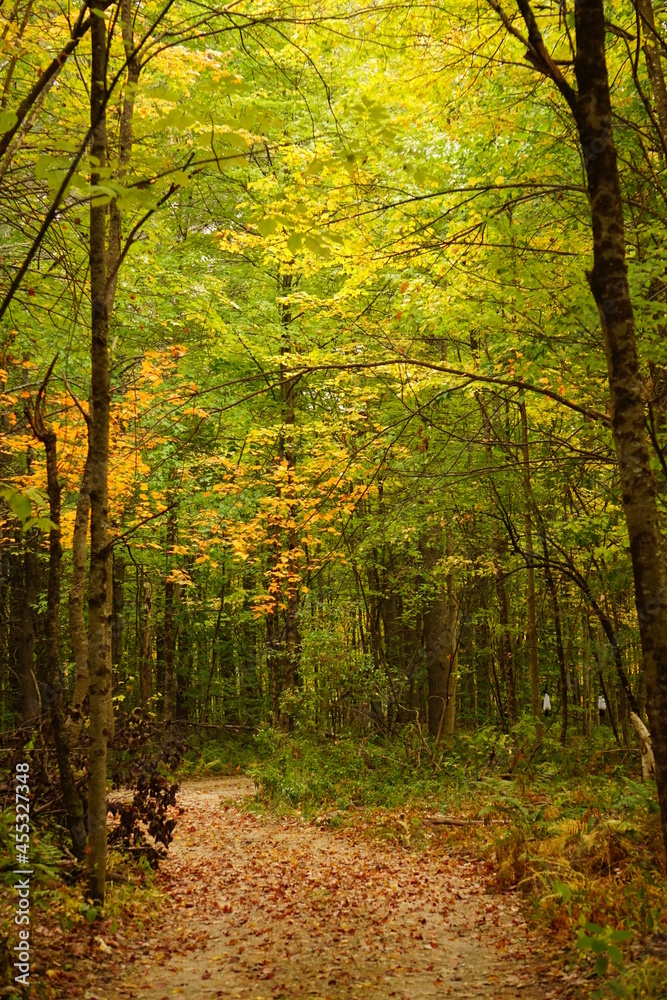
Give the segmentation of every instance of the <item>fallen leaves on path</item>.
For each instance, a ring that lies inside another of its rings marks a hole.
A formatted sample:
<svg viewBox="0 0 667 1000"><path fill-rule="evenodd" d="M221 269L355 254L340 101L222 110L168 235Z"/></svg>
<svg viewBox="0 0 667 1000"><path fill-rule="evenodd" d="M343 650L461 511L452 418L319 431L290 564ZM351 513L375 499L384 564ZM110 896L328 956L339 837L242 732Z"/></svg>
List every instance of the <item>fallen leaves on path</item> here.
<svg viewBox="0 0 667 1000"><path fill-rule="evenodd" d="M477 863L433 851L423 855L363 838L357 830L323 830L294 818L279 820L240 810L227 797L245 791L238 778L231 786L223 780L185 787L178 796L182 813L170 854L157 876L167 900L143 947L121 940L104 940L100 965L107 972L105 986L74 995L93 1000L238 998L242 1000L282 1000L315 997L324 1000L424 1000L435 997L546 1000L576 995L561 978L557 989L535 959L525 923L512 897L490 894Z"/></svg>

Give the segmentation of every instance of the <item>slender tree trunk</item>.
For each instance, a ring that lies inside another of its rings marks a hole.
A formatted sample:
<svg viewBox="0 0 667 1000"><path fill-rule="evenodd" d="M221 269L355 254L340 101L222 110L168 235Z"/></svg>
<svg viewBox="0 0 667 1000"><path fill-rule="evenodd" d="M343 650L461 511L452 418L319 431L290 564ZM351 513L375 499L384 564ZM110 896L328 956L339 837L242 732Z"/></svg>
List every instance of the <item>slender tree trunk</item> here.
<svg viewBox="0 0 667 1000"><path fill-rule="evenodd" d="M62 570L61 519L61 488L58 477L56 433L44 423L42 409L46 388L55 363L55 358L40 389L34 409L26 406L26 414L35 436L44 446L46 455L47 481L51 527L49 533L49 563L45 625L45 681L43 702L48 705L61 786L74 853L81 860L86 852L86 836L83 804L74 777L65 727L65 718L60 666L59 628Z"/></svg>
<svg viewBox="0 0 667 1000"><path fill-rule="evenodd" d="M174 717L176 706L175 642L175 624L174 620L175 586L168 563L164 589L165 599L164 624L164 704L163 715L166 720L170 720ZM176 542L176 516L172 509L168 515L166 543L168 560L173 553L173 549Z"/></svg>
<svg viewBox="0 0 667 1000"><path fill-rule="evenodd" d="M444 736L451 739L454 735L456 714L456 696L458 680L458 637L457 632L458 606L456 590L456 576L451 560L448 569L446 584L447 655L447 681L446 704L444 724ZM446 552L449 559L453 558L453 534L450 527L446 532Z"/></svg>
<svg viewBox="0 0 667 1000"><path fill-rule="evenodd" d="M15 544L18 551L10 556L11 591L10 596L9 645L9 669L16 679L18 688L19 706L22 722L28 724L34 722L41 713L41 697L34 669L33 645L34 629L32 606L37 596L35 577L34 557L29 550L30 541L27 540L25 554L22 550L22 539L18 535Z"/></svg>
<svg viewBox="0 0 667 1000"><path fill-rule="evenodd" d="M108 551L106 572L107 586L106 595L107 603L105 611L106 630L105 635L105 650L106 670L109 680L106 711L107 715L107 740L113 740L115 733L115 724L113 700L114 684L112 649L112 635L113 595L114 561L113 550L109 546Z"/></svg>
<svg viewBox="0 0 667 1000"><path fill-rule="evenodd" d="M137 87L141 70L141 62L134 52L132 0L120 0L120 18L123 44L127 63L127 74L119 125L118 146L118 163L117 176L120 180L125 175L131 155L133 143L133 120ZM107 304L110 317L114 305L121 254L122 234L122 213L115 198L110 203L109 214Z"/></svg>
<svg viewBox="0 0 667 1000"><path fill-rule="evenodd" d="M651 0L637 0L637 9L641 23L641 30L645 39L642 47L653 94L657 123L663 147L667 147L667 89L661 61L661 54L662 48L660 40L656 33L654 12Z"/></svg>
<svg viewBox="0 0 667 1000"><path fill-rule="evenodd" d="M107 813L106 777L108 730L108 707L110 684L107 654L110 576L109 570L108 503L108 480L110 399L108 340L107 275L105 225L105 206L90 204L90 261L92 322L91 355L91 387L92 405L89 447L90 494L91 502L91 547L89 601L90 724L89 777L89 892L94 901L103 901L105 893L107 834ZM107 37L106 24L101 12L91 11L91 124L94 130L91 145L91 160L102 168L106 162L106 118L105 114L107 55ZM99 175L93 166L91 184L99 184Z"/></svg>
<svg viewBox="0 0 667 1000"><path fill-rule="evenodd" d="M212 640L211 657L211 662L201 712L201 720L204 724L208 716L210 692L212 683L216 670L218 658L218 640L224 607L226 582L225 577L225 565L223 561L222 572L222 580L220 598L220 603Z"/></svg>
<svg viewBox="0 0 667 1000"><path fill-rule="evenodd" d="M11 710L11 696L12 686L10 672L9 639L10 631L10 558L3 545L4 539L0 530L0 581L0 713L2 718L6 717L7 709Z"/></svg>
<svg viewBox="0 0 667 1000"><path fill-rule="evenodd" d="M285 377L282 373L280 386L283 418L282 455L287 468L286 498L289 502L287 529L287 571L284 645L283 693L291 694L296 686L300 640L297 617L299 602L299 544L297 522L296 483L296 442L295 435L296 413L296 389L294 379ZM285 302L280 305L280 320L283 331L281 349L282 357L291 352L291 337L290 326L292 319L291 304ZM280 713L280 729L289 730L292 725L292 713L290 709ZM283 295L288 295L292 286L292 274L283 274L281 283Z"/></svg>
<svg viewBox="0 0 667 1000"><path fill-rule="evenodd" d="M493 531L493 555L494 577L499 616L499 661L505 681L508 725L510 729L517 724L518 718L515 672L511 639L509 627L509 611L502 564L503 553L500 535L494 522ZM493 464L493 431L490 418L482 395L479 391L476 395L480 407L485 436L486 458L487 467L491 468Z"/></svg>
<svg viewBox="0 0 667 1000"><path fill-rule="evenodd" d="M72 572L68 603L68 610L70 637L74 656L75 672L74 689L70 707L68 729L71 737L76 737L80 731L84 716L84 703L88 695L90 677L88 655L88 639L84 611L87 559L87 538L90 515L90 488L89 455L87 457L76 507L72 547Z"/></svg>
<svg viewBox="0 0 667 1000"><path fill-rule="evenodd" d="M140 700L142 708L147 709L152 695L152 657L151 628L152 606L152 588L149 579L142 574L142 585L143 597L140 620L141 624L140 639Z"/></svg>
<svg viewBox="0 0 667 1000"><path fill-rule="evenodd" d="M293 722L290 700L297 682L300 641L298 626L299 592L300 577L299 568L300 548L298 534L296 488L296 391L295 380L285 375L287 365L281 360L280 400L282 424L278 447L280 483L277 489L278 496L285 504L283 513L272 526L272 551L271 556L274 581L280 579L284 592L285 611L282 616L275 610L267 620L268 658L271 672L273 722L276 728L286 732L291 729ZM281 357L285 358L291 351L291 307L288 298L292 285L292 273L286 272L278 275L278 309L281 328ZM285 554L280 538L282 531L287 535L287 541Z"/></svg>
<svg viewBox="0 0 667 1000"><path fill-rule="evenodd" d="M173 638L174 652L174 719L187 719L187 707L188 669L191 656L186 616L187 612L184 605L183 585L176 581L174 588L174 634ZM187 569L187 555L184 562Z"/></svg>
<svg viewBox="0 0 667 1000"><path fill-rule="evenodd" d="M440 584L436 584L435 596L429 601L423 616L424 644L426 661L428 692L427 705L428 730L431 736L436 737L441 733L447 706L447 674L448 670L447 659L448 648L447 621L447 604L444 589ZM438 560L438 551L432 543L421 546L425 570L433 572Z"/></svg>
<svg viewBox="0 0 667 1000"><path fill-rule="evenodd" d="M117 670L121 667L123 655L124 625L124 609L125 599L124 590L126 565L124 559L115 552L113 566L113 589L111 630L112 654L112 666Z"/></svg>
<svg viewBox="0 0 667 1000"><path fill-rule="evenodd" d="M601 667L598 671L598 677L600 684L600 688L606 704L610 722L616 742L621 745L612 704L607 691L604 680L603 671Z"/></svg>
<svg viewBox="0 0 667 1000"><path fill-rule="evenodd" d="M562 744L566 741L568 722L568 690L566 665L562 634L560 608L557 591L551 567L547 542L545 534L542 530L540 534L543 550L545 577L552 603L557 656L559 667L561 695L561 732L560 737Z"/></svg>
<svg viewBox="0 0 667 1000"><path fill-rule="evenodd" d="M498 607L499 635L498 642L499 662L505 682L508 725L510 729L518 722L514 665L509 625L509 611L502 564L502 551L499 534L494 525L493 550L494 580Z"/></svg>
<svg viewBox="0 0 667 1000"><path fill-rule="evenodd" d="M533 717L538 718L540 714L539 665L536 611L532 513L533 502L531 484L530 458L526 409L525 402L521 401L519 407L521 422L521 435L524 506L524 526L527 572L527 625L530 671L531 705Z"/></svg>

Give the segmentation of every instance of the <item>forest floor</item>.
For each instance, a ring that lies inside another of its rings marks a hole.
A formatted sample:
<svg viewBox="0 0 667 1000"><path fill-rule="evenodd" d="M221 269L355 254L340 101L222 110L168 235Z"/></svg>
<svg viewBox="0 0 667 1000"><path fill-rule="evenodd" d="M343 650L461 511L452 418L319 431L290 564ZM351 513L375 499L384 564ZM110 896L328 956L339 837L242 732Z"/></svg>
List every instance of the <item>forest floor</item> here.
<svg viewBox="0 0 667 1000"><path fill-rule="evenodd" d="M582 979L560 972L540 952L537 936L529 931L513 895L493 893L480 863L463 855L450 856L438 847L424 853L371 838L355 826L333 829L297 818L254 814L242 800L254 793L253 782L242 776L184 783L177 798L181 813L173 843L156 879L163 901L158 914L140 930L130 924L103 937L97 931L59 980L58 995L96 1000L240 998L250 1000L310 997L334 1000L422 1000L433 997L545 1000L577 996Z"/></svg>

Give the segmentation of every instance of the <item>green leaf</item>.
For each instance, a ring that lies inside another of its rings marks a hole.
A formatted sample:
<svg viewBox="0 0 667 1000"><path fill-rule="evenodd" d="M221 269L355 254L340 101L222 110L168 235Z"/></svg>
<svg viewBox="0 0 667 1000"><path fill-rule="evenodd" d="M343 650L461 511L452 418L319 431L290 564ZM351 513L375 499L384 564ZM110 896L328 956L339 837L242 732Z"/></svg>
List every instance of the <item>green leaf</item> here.
<svg viewBox="0 0 667 1000"><path fill-rule="evenodd" d="M628 930L614 930L610 935L611 941L618 942L627 942L631 940L633 936L633 932Z"/></svg>
<svg viewBox="0 0 667 1000"><path fill-rule="evenodd" d="M566 884L559 881L554 884L554 892L560 896L564 902L568 902L571 896L571 891L570 887Z"/></svg>
<svg viewBox="0 0 667 1000"><path fill-rule="evenodd" d="M13 128L18 120L17 116L14 112L6 111L2 111L0 114L0 134L3 134Z"/></svg>
<svg viewBox="0 0 667 1000"><path fill-rule="evenodd" d="M608 967L609 961L607 957L601 955L596 959L594 967L595 973L600 976L602 976L606 974Z"/></svg>
<svg viewBox="0 0 667 1000"><path fill-rule="evenodd" d="M41 531L47 532L53 529L57 530L57 526L48 517L41 515L40 515L29 518L23 525L22 531L28 531L30 528L34 527Z"/></svg>
<svg viewBox="0 0 667 1000"><path fill-rule="evenodd" d="M303 236L298 233L294 233L288 238L287 242L287 246L291 253L294 253L300 249L303 244L304 240Z"/></svg>
<svg viewBox="0 0 667 1000"><path fill-rule="evenodd" d="M263 236L268 236L275 232L277 228L277 223L275 219L266 217L266 218L261 220L256 223L259 233Z"/></svg>
<svg viewBox="0 0 667 1000"><path fill-rule="evenodd" d="M612 961L619 967L623 965L623 956L619 948L614 944L610 944L607 949L607 953L611 961Z"/></svg>
<svg viewBox="0 0 667 1000"><path fill-rule="evenodd" d="M30 516L32 507L31 502L28 496L14 492L8 499L8 505L14 516L24 524Z"/></svg>
<svg viewBox="0 0 667 1000"><path fill-rule="evenodd" d="M599 924L595 923L588 922L584 925L586 930L589 934L600 935L604 933L603 928Z"/></svg>
<svg viewBox="0 0 667 1000"><path fill-rule="evenodd" d="M305 244L308 249L316 255L326 259L332 255L328 247L322 243L319 239L308 236L305 239Z"/></svg>
<svg viewBox="0 0 667 1000"><path fill-rule="evenodd" d="M171 89L167 86L162 86L158 85L158 86L147 91L147 96L156 99L173 103L177 103L180 99L181 96L178 91Z"/></svg>
<svg viewBox="0 0 667 1000"><path fill-rule="evenodd" d="M591 939L591 948L596 954L600 954L604 953L607 949L607 943L603 938L595 937Z"/></svg>
<svg viewBox="0 0 667 1000"><path fill-rule="evenodd" d="M249 142L244 136L239 133L233 132L227 132L221 134L221 139L233 147L244 151L249 148Z"/></svg>
<svg viewBox="0 0 667 1000"><path fill-rule="evenodd" d="M37 158L35 166L35 174L38 180L42 180L46 178L49 171L57 165L54 157L48 154L44 154Z"/></svg>

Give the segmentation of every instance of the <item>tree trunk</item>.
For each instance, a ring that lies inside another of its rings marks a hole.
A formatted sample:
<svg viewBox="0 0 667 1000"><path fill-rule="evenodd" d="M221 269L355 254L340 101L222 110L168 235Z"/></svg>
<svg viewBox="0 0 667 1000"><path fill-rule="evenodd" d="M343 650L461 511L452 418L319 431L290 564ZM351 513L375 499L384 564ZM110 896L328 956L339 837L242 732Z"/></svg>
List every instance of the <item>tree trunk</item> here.
<svg viewBox="0 0 667 1000"><path fill-rule="evenodd" d="M283 693L291 694L296 686L299 648L300 641L297 618L299 603L299 543L297 525L296 482L296 444L295 435L296 413L296 389L294 379L286 378L281 372L281 402L284 428L281 440L281 458L285 461L287 470L286 497L289 502L287 528L287 572L284 640ZM292 320L291 303L285 302L280 305L280 319L282 330L281 357L291 352L291 334L289 328ZM292 728L292 712L290 707L280 712L280 728L286 731ZM283 295L289 294L292 284L292 274L284 274L281 282Z"/></svg>
<svg viewBox="0 0 667 1000"><path fill-rule="evenodd" d="M276 609L267 621L267 640L270 652L273 720L275 727L287 733L292 727L293 720L290 702L297 680L300 640L298 628L299 588L300 581L299 564L300 549L298 535L295 473L296 469L296 447L295 434L296 412L296 394L295 379L285 376L286 365L281 361L280 399L282 424L278 447L278 459L281 478L277 491L279 498L285 501L284 512L273 526L273 546L272 559L274 575L280 570L281 584L284 588L285 609L282 618ZM292 274L287 272L278 275L278 292L281 297L278 303L279 320L281 327L281 358L286 356L291 352L290 327L292 319L291 306L287 297L292 287ZM285 556L280 538L281 530L286 533L287 543Z"/></svg>
<svg viewBox="0 0 667 1000"><path fill-rule="evenodd" d="M502 565L503 554L501 540L496 524L493 525L493 555L494 577L499 613L499 657L500 665L505 681L508 725L510 729L518 722L515 673L511 639L509 628L509 612ZM479 391L476 396L481 412L484 429L487 467L491 468L493 464L493 431L490 418L482 395Z"/></svg>
<svg viewBox="0 0 667 1000"><path fill-rule="evenodd" d="M600 688L606 705L611 727L616 741L620 748L621 742L619 736L612 704L605 685L602 667L600 664L600 668L598 671L598 677L600 684Z"/></svg>
<svg viewBox="0 0 667 1000"><path fill-rule="evenodd" d="M21 550L21 539L19 535L16 540L17 553L10 556L11 591L10 596L9 641L9 669L17 681L21 719L24 724L29 724L35 721L41 712L41 697L34 669L33 644L34 628L32 607L37 595L35 576L35 559L27 544L25 554Z"/></svg>
<svg viewBox="0 0 667 1000"><path fill-rule="evenodd" d="M661 61L661 42L656 33L654 12L651 0L638 0L637 9L641 22L641 28L645 38L643 49L648 73L653 93L656 117L656 123L664 151L667 147L667 89Z"/></svg>
<svg viewBox="0 0 667 1000"><path fill-rule="evenodd" d="M55 358L38 393L34 409L26 405L26 414L35 437L44 445L46 455L47 485L51 526L49 533L49 562L45 624L45 678L43 705L48 705L61 786L74 853L78 859L84 859L86 848L86 836L83 805L74 777L65 727L65 717L60 669L59 620L62 572L61 517L61 488L58 477L56 433L44 423L42 409L47 385L55 363Z"/></svg>
<svg viewBox="0 0 667 1000"><path fill-rule="evenodd" d="M642 766L642 777L644 781L649 780L655 777L655 762L650 735L646 727L640 717L636 713L630 712L630 719L637 733L640 743L640 747Z"/></svg>
<svg viewBox="0 0 667 1000"><path fill-rule="evenodd" d="M222 580L220 596L220 603L216 620L211 646L211 661L200 717L201 722L205 723L208 716L210 692L212 683L216 670L218 658L218 639L224 609L226 580L225 579L225 564L223 561L222 570Z"/></svg>
<svg viewBox="0 0 667 1000"><path fill-rule="evenodd" d="M105 645L104 649L106 664L106 670L109 680L106 709L107 717L107 740L113 740L115 733L115 725L113 699L114 685L112 650L112 626L113 604L113 578L114 572L113 568L114 562L113 550L109 545L107 558L106 577L107 581L105 619L106 623L105 636Z"/></svg>
<svg viewBox="0 0 667 1000"><path fill-rule="evenodd" d="M568 691L566 663L562 635L560 609L557 590L555 584L549 558L549 552L546 537L544 531L540 531L544 560L545 577L552 604L557 656L559 667L561 695L561 731L560 738L563 745L566 740L568 724Z"/></svg>
<svg viewBox="0 0 667 1000"><path fill-rule="evenodd" d="M142 64L134 51L132 1L128 0L120 0L120 17L123 45L127 62L127 74L119 125L118 148L118 167L116 175L120 180L125 175L131 155L133 142L133 121L136 93ZM110 203L109 210L107 305L109 316L111 316L115 299L119 266L121 261L122 225L122 214L115 197Z"/></svg>
<svg viewBox="0 0 667 1000"><path fill-rule="evenodd" d="M613 129L612 110L605 50L606 30L603 0L575 0L575 72L577 91L570 86L548 52L528 0L517 0L528 31L529 52L535 64L554 81L570 108L576 124L585 167L591 211L593 247L593 268L587 278L599 312L607 363L611 408L611 421L633 569L636 606L643 653L649 718L655 759L663 835L667 847L667 626L667 580L663 539L647 437L642 382L639 369L633 308L628 285L622 199ZM495 0L489 0L491 6L499 7Z"/></svg>
<svg viewBox="0 0 667 1000"><path fill-rule="evenodd" d="M89 459L91 514L91 547L89 601L90 724L89 781L89 892L94 901L104 901L106 872L107 828L106 822L107 810L106 782L108 729L108 706L110 686L107 652L110 577L109 570L108 503L108 474L110 402L108 339L107 278L105 228L106 208L93 202L90 208L90 268L92 325L91 332L91 387L92 407L89 440ZM100 179L95 166L105 167L106 159L106 77L107 39L106 24L101 12L91 11L91 77L90 106L92 127L91 158L94 165L90 184L97 185Z"/></svg>
<svg viewBox="0 0 667 1000"><path fill-rule="evenodd" d="M121 666L123 655L124 621L124 590L126 565L124 559L115 552L113 566L113 585L111 635L111 648L112 665L116 670Z"/></svg>
<svg viewBox="0 0 667 1000"><path fill-rule="evenodd" d="M164 641L164 701L163 716L167 721L174 717L176 705L175 645L174 622L174 593L175 585L168 566L165 580ZM168 517L166 543L168 561L173 552L173 548L176 543L176 520L175 513L171 510Z"/></svg>
<svg viewBox="0 0 667 1000"><path fill-rule="evenodd" d="M174 587L174 608L175 612L174 621L175 626L173 639L174 651L174 685L175 689L174 698L174 719L187 719L188 715L187 705L188 689L188 670L191 664L192 648L189 644L189 639L187 627L187 610L184 606L183 584L177 582ZM187 555L183 562L187 569Z"/></svg>
<svg viewBox="0 0 667 1000"><path fill-rule="evenodd" d="M70 737L76 737L80 731L84 716L84 703L89 691L89 682L88 639L84 611L87 559L87 537L90 515L90 488L89 455L87 457L76 507L72 547L72 573L68 604L68 612L71 642L74 656L75 670L75 678L74 689L70 707L68 728Z"/></svg>
<svg viewBox="0 0 667 1000"><path fill-rule="evenodd" d="M437 584L434 598L429 600L423 615L424 643L427 673L428 695L427 717L429 734L434 737L438 736L442 729L447 706L447 654L448 650L447 621L447 603L443 587ZM438 560L438 551L431 543L422 547L425 570L429 571L433 570Z"/></svg>
<svg viewBox="0 0 667 1000"><path fill-rule="evenodd" d="M530 672L531 706L534 719L540 717L539 664L536 610L532 513L532 497L527 418L525 402L521 401L519 407L521 423L522 468L523 474L525 547L527 570L527 624Z"/></svg>
<svg viewBox="0 0 667 1000"><path fill-rule="evenodd" d="M456 695L458 680L458 637L457 633L458 605L456 591L456 578L455 571L451 563L453 555L453 534L450 527L446 532L446 553L451 562L448 568L446 584L447 655L447 680L446 703L444 726L444 736L450 738L454 736L456 712Z"/></svg>
<svg viewBox="0 0 667 1000"><path fill-rule="evenodd" d="M499 535L494 525L493 552L494 578L498 605L500 634L498 644L500 665L505 681L508 725L510 729L515 726L518 720L514 664L509 626L509 612L502 565L502 553Z"/></svg>
<svg viewBox="0 0 667 1000"><path fill-rule="evenodd" d="M614 444L617 458L634 575L635 598L643 652L648 697L647 704L653 740L664 839L667 846L667 581L665 573L664 550L645 426L642 379L639 372L633 310L628 287L622 201L612 126L612 115L605 52L605 20L602 0L578 0L575 6L577 53L574 67L579 90L574 111L585 161L592 216L594 263L589 280L599 310L608 366Z"/></svg>
<svg viewBox="0 0 667 1000"><path fill-rule="evenodd" d="M152 589L149 579L142 574L142 584L143 598L141 611L140 652L140 701L142 708L148 709L152 694L152 654L151 631L152 601Z"/></svg>

